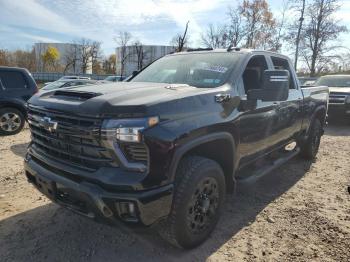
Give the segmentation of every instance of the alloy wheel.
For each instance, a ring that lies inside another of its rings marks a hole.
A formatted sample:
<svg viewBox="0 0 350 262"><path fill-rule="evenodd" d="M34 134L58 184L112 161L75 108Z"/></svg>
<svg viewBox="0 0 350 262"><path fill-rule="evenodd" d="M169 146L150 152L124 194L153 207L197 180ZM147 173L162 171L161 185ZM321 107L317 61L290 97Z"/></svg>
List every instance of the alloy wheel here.
<svg viewBox="0 0 350 262"><path fill-rule="evenodd" d="M0 116L0 129L6 132L12 132L18 130L19 127L20 129L21 123L21 119L19 115L15 113L11 112L7 112L9 113L4 113L4 114Z"/></svg>
<svg viewBox="0 0 350 262"><path fill-rule="evenodd" d="M219 190L217 181L211 177L207 177L200 182L196 188L188 207L187 218L187 226L194 234L198 234L204 231L209 228L213 221L217 212L218 207L219 203Z"/></svg>

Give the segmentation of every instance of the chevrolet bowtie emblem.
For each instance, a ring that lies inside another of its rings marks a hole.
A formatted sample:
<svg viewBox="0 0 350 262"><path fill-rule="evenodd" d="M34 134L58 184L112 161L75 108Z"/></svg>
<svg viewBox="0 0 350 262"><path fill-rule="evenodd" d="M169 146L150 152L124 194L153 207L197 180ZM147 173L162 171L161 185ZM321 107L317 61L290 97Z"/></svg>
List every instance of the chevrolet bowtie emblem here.
<svg viewBox="0 0 350 262"><path fill-rule="evenodd" d="M55 132L53 131L57 130L58 123L54 121L52 121L50 117L43 117L39 119L39 125L45 129L50 132Z"/></svg>

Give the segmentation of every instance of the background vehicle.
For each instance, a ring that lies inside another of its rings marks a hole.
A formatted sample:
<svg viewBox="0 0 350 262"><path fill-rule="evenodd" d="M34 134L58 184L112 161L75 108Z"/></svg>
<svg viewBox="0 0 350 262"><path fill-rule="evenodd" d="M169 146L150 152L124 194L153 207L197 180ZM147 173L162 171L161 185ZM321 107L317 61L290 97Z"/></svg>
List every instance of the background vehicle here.
<svg viewBox="0 0 350 262"><path fill-rule="evenodd" d="M311 86L315 85L316 80L309 80L307 81L306 81L302 84L305 86Z"/></svg>
<svg viewBox="0 0 350 262"><path fill-rule="evenodd" d="M335 116L346 116L350 117L350 75L326 75L328 76L323 76L314 84L328 86L330 91L329 102L329 114Z"/></svg>
<svg viewBox="0 0 350 262"><path fill-rule="evenodd" d="M90 77L80 76L63 76L59 79L57 80L68 80L83 79L88 80L92 79Z"/></svg>
<svg viewBox="0 0 350 262"><path fill-rule="evenodd" d="M24 125L26 116L26 102L32 95L38 91L37 86L34 80L31 75L27 70L22 68L6 67L0 67L0 135L12 135L17 133L21 131Z"/></svg>
<svg viewBox="0 0 350 262"><path fill-rule="evenodd" d="M110 76L106 77L103 81L107 81L114 82L122 81L123 80L121 76Z"/></svg>
<svg viewBox="0 0 350 262"><path fill-rule="evenodd" d="M314 84L317 81L318 77L298 77L299 84L302 86L306 85L310 85L310 86Z"/></svg>
<svg viewBox="0 0 350 262"><path fill-rule="evenodd" d="M58 80L54 82L48 84L44 86L41 90L45 90L45 91L57 89L62 88L75 86L90 85L94 84L98 81L93 80L79 79L72 80L68 79L70 80Z"/></svg>
<svg viewBox="0 0 350 262"><path fill-rule="evenodd" d="M177 247L190 248L202 243L214 229L223 208L225 193L234 190L237 180L254 180L276 168L298 154L307 159L315 159L323 131L327 111L328 87L310 87L301 89L290 61L284 56L270 52L235 49L224 50L183 52L166 56L158 60L126 82L121 82L101 85L96 93L96 86L87 86L69 90L57 90L33 97L29 103L29 121L33 137L24 163L27 179L52 200L90 218L102 217L111 220L119 219L129 224L138 223L148 226L157 223L162 236ZM286 146L296 142L297 146L292 150L285 150Z"/></svg>

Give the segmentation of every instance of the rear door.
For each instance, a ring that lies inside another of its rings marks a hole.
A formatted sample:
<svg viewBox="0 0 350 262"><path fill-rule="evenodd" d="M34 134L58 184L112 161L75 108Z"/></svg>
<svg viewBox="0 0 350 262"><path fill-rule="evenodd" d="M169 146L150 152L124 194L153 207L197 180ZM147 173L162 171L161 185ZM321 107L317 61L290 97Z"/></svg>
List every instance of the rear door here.
<svg viewBox="0 0 350 262"><path fill-rule="evenodd" d="M278 129L278 134L277 138L279 144L283 144L287 143L295 138L300 131L302 123L302 112L303 96L299 86L297 83L297 79L294 70L288 60L282 57L274 56L270 56L270 61L274 69L279 70L285 70L289 71L290 77L290 83L288 101L281 101L277 102L278 106L277 110L278 116L278 120L276 124L276 128Z"/></svg>
<svg viewBox="0 0 350 262"><path fill-rule="evenodd" d="M33 92L32 91L25 77L22 72L14 70L15 71L5 70L0 70L0 77L2 92L4 95L4 97L11 98L16 98L27 101L31 96Z"/></svg>

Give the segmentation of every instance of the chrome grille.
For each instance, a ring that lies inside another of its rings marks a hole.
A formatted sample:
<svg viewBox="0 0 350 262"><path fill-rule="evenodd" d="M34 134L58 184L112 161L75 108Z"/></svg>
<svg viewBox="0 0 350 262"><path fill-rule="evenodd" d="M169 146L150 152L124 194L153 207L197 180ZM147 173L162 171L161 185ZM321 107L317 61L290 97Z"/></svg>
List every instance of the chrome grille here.
<svg viewBox="0 0 350 262"><path fill-rule="evenodd" d="M329 98L329 103L332 104L343 104L345 103L346 95L344 94L338 93L340 94L336 93L330 93Z"/></svg>
<svg viewBox="0 0 350 262"><path fill-rule="evenodd" d="M28 120L32 135L32 141L31 148L39 154L51 157L57 160L63 161L85 169L95 170L100 167L109 166L115 166L109 151L100 145L100 128L101 124L100 120L83 118L64 115L64 114L29 107L28 114ZM45 118L57 124L54 130L51 130L40 122Z"/></svg>

